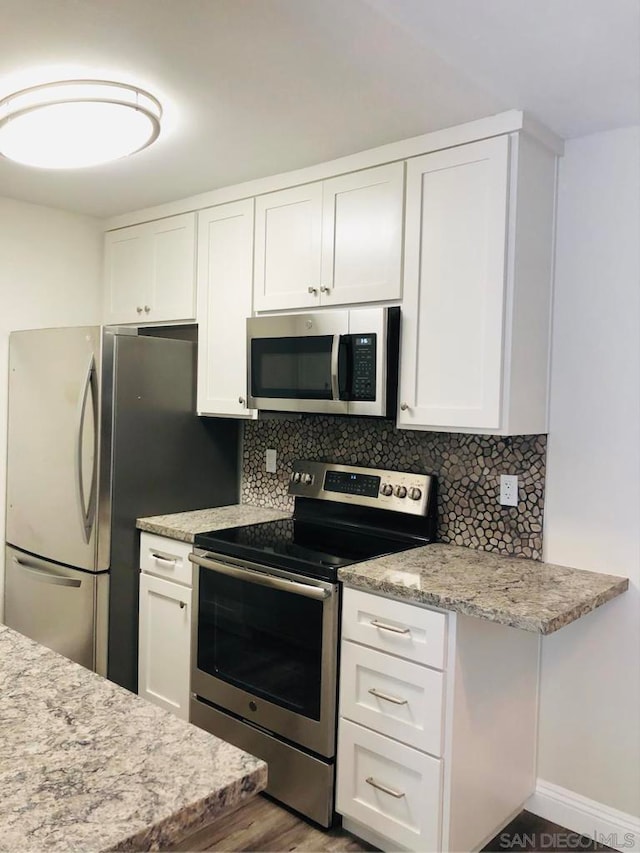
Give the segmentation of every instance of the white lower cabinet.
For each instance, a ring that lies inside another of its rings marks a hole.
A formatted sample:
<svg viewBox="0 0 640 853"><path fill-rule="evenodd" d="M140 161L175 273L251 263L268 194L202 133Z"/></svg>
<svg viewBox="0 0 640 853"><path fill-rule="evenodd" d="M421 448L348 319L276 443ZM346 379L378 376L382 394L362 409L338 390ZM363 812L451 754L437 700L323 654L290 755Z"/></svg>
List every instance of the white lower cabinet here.
<svg viewBox="0 0 640 853"><path fill-rule="evenodd" d="M166 538L143 533L141 537L141 564L139 618L139 669L138 692L140 696L187 721L189 712L190 643L192 601L191 577L188 559L191 545Z"/></svg>
<svg viewBox="0 0 640 853"><path fill-rule="evenodd" d="M539 637L535 634L455 613L447 613L346 588L343 603L336 806L346 828L384 850L442 851L479 850L523 805L536 784L534 771Z"/></svg>

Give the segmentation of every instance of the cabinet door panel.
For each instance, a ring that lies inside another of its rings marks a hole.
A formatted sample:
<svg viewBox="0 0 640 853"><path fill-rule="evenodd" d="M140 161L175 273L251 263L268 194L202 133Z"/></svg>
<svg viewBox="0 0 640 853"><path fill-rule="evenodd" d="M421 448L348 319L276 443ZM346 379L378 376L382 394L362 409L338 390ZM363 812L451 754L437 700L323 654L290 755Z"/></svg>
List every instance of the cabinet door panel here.
<svg viewBox="0 0 640 853"><path fill-rule="evenodd" d="M146 304L151 310L143 315L150 321L169 321L193 319L195 315L195 214L190 213L153 223L150 235L153 272L151 287Z"/></svg>
<svg viewBox="0 0 640 853"><path fill-rule="evenodd" d="M199 215L198 246L198 396L197 407L199 413L247 418L255 416L255 411L246 408L247 388L246 363L246 319L252 314L252 294L254 206L253 198L203 211Z"/></svg>
<svg viewBox="0 0 640 853"><path fill-rule="evenodd" d="M503 136L445 151L437 152L409 161L407 175L407 219L405 261L405 302L401 375L401 410L398 425L487 428L496 430L501 424L501 409L509 139Z"/></svg>
<svg viewBox="0 0 640 853"><path fill-rule="evenodd" d="M187 720L189 705L191 589L141 573L140 578L139 645L139 695L181 718Z"/></svg>
<svg viewBox="0 0 640 853"><path fill-rule="evenodd" d="M144 225L107 233L105 237L105 323L126 323L140 321L143 317L143 309L151 283L153 271L148 252Z"/></svg>
<svg viewBox="0 0 640 853"><path fill-rule="evenodd" d="M254 306L257 311L308 307L319 305L322 183L315 183L261 196L256 199L255 258L255 279ZM313 288L316 293L310 293L308 288Z"/></svg>
<svg viewBox="0 0 640 853"><path fill-rule="evenodd" d="M404 163L400 162L339 177L323 182L323 229L321 285L324 289L321 293L322 304L342 304L401 298L401 270Z"/></svg>

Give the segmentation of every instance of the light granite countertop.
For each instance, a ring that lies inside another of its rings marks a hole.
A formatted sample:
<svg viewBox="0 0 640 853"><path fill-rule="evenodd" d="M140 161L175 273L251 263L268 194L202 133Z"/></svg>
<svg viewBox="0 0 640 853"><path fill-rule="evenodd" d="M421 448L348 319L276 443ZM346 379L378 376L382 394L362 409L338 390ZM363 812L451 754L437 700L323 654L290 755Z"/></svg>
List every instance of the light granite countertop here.
<svg viewBox="0 0 640 853"><path fill-rule="evenodd" d="M247 504L235 504L214 508L142 518L137 519L136 525L139 530L186 542L193 543L196 533L242 526L290 517L291 513Z"/></svg>
<svg viewBox="0 0 640 853"><path fill-rule="evenodd" d="M163 710L6 627L0 628L0 851L42 852L51 851L134 851L167 849L248 799L267 785L267 764Z"/></svg>
<svg viewBox="0 0 640 853"><path fill-rule="evenodd" d="M470 615L530 631L549 634L572 622L628 589L628 578L548 564L528 559L512 558L453 545L435 543L426 546L356 564L339 570L338 577L346 585L367 591L402 599L412 603L429 605Z"/></svg>

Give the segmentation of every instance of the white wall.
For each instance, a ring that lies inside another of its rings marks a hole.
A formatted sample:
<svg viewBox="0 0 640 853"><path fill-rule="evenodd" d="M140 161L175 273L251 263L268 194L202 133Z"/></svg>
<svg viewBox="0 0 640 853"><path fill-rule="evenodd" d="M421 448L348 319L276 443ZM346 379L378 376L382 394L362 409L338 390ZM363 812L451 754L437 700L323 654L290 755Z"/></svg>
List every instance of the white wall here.
<svg viewBox="0 0 640 853"><path fill-rule="evenodd" d="M0 543L4 543L5 510L7 395L8 332L13 329L90 324L98 323L100 318L99 292L102 257L102 229L100 220L15 201L0 197L0 449ZM0 617L3 612L4 567L4 547L0 551Z"/></svg>
<svg viewBox="0 0 640 853"><path fill-rule="evenodd" d="M552 365L551 410L545 505L545 560L630 577L631 591L543 641L538 777L628 814L640 817L640 126L595 135L568 142L560 168L557 258Z"/></svg>

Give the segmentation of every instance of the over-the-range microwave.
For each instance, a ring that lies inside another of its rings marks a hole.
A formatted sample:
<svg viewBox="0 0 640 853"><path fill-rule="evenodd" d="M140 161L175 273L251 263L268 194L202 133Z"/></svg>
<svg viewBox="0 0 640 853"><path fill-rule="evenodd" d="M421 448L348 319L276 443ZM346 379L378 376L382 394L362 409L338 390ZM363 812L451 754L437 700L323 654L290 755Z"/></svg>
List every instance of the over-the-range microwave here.
<svg viewBox="0 0 640 853"><path fill-rule="evenodd" d="M368 416L391 417L395 414L397 399L400 307L374 307L248 318L247 323L248 371L248 405L259 410Z"/></svg>

